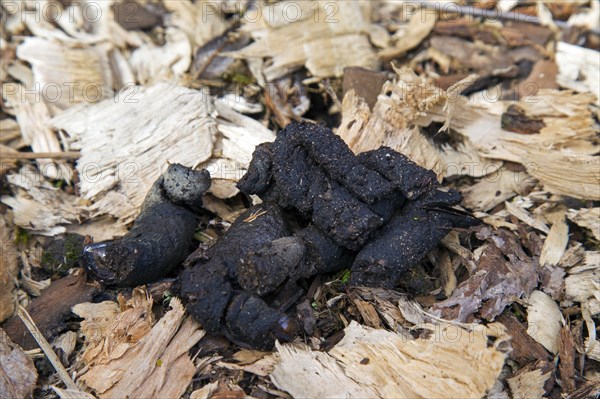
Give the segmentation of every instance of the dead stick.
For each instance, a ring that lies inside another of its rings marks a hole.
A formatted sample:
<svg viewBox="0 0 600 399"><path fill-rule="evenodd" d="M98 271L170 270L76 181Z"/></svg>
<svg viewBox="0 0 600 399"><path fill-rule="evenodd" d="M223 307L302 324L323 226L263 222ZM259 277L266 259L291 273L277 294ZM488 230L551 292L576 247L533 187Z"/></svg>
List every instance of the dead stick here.
<svg viewBox="0 0 600 399"><path fill-rule="evenodd" d="M76 151L67 151L65 152L17 152L6 154L0 154L0 159L76 159L80 157L80 152Z"/></svg>
<svg viewBox="0 0 600 399"><path fill-rule="evenodd" d="M45 354L48 359L65 385L68 389L79 390L79 389L64 367L48 342L37 327L35 323L25 308L20 305L19 306L17 314Z"/></svg>
<svg viewBox="0 0 600 399"><path fill-rule="evenodd" d="M510 21L529 23L537 25L542 25L542 22L536 17L532 15L518 13L511 11L505 12L496 9L492 10L476 8L472 5L466 6L457 5L453 3L443 4L431 3L427 2L423 2L418 4L425 9L435 10L440 13L456 14L465 15L476 17L481 17L489 19L496 19ZM569 26L566 21L554 20L553 22L562 29L568 28ZM589 32L595 35L600 35L600 30L596 28L592 29L589 29Z"/></svg>

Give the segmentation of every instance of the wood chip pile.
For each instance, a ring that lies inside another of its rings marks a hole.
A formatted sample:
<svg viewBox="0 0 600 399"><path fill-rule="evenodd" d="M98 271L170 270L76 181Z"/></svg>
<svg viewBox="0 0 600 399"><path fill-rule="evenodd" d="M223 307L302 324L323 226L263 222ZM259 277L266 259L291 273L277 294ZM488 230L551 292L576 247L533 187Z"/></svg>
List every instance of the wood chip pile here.
<svg viewBox="0 0 600 399"><path fill-rule="evenodd" d="M396 0L356 1L110 0L18 0L1 2L0 87L0 397L79 398L270 398L274 397L521 398L585 398L600 394L600 216L600 2L592 0L565 2L540 1L420 2ZM146 192L171 163L209 170L213 183L203 202L212 215L197 232L198 245L209 246L249 204L234 185L245 172L257 144L274 140L278 130L293 120L317 121L330 127L357 153L387 145L435 172L442 185L462 192L462 207L484 222L478 227L452 231L397 290L346 286L348 272L316 277L295 307L309 333L265 353L241 348L223 338L208 335L169 291L145 287L116 291L87 280L78 262L80 244L111 239L125 234L138 213Z"/></svg>

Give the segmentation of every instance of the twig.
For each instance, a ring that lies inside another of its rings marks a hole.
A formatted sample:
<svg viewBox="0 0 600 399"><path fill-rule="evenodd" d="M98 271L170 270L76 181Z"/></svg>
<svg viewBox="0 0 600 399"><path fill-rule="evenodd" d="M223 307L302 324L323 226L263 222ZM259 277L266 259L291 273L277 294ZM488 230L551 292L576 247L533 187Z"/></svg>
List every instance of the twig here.
<svg viewBox="0 0 600 399"><path fill-rule="evenodd" d="M0 159L76 159L80 157L80 151L66 151L64 152L17 152L6 154L0 154Z"/></svg>
<svg viewBox="0 0 600 399"><path fill-rule="evenodd" d="M477 17L481 17L489 19L494 19L529 23L537 25L542 25L541 21L536 17L528 14L524 14L511 11L506 12L496 9L483 9L472 6L462 6L455 4L444 4L425 2L418 4L425 9L434 10L440 13L467 15ZM554 20L554 23L559 27L563 29L571 27L564 21ZM600 35L600 29L596 28L592 29L587 30L596 35Z"/></svg>
<svg viewBox="0 0 600 399"><path fill-rule="evenodd" d="M37 327L35 323L27 311L23 306L19 305L17 314L24 324L32 336L36 341L48 359L67 388L70 389L79 390L79 389L66 370L53 350L48 342Z"/></svg>

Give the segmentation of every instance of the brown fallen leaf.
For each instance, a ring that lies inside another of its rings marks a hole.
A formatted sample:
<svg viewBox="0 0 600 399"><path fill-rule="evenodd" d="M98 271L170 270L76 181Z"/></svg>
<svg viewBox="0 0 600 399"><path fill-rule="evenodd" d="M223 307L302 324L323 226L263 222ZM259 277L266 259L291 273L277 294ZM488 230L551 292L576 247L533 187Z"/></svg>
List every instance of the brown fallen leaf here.
<svg viewBox="0 0 600 399"><path fill-rule="evenodd" d="M36 385L38 374L31 359L27 355L19 346L13 343L3 329L0 328L0 397L5 398L27 398L31 396Z"/></svg>
<svg viewBox="0 0 600 399"><path fill-rule="evenodd" d="M500 229L493 231L488 227L482 227L476 234L477 238L486 242L481 248L481 255L476 262L476 268L468 279L458 285L451 297L443 301L435 303L431 309L433 313L447 319L463 322L470 321L475 317L492 320L501 313L508 304L528 293L536 287L538 282L538 260L536 256L531 257L526 254L518 237L513 233L505 229Z"/></svg>

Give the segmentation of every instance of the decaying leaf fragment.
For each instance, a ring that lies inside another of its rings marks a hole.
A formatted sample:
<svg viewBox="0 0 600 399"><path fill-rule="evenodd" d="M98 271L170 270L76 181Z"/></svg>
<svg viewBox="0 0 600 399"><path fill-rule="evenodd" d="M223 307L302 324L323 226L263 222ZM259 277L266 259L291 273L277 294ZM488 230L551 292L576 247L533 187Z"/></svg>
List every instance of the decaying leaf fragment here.
<svg viewBox="0 0 600 399"><path fill-rule="evenodd" d="M204 336L204 332L194 320L185 316L184 308L178 298L171 299L171 310L155 323L152 314L152 300L143 289L135 289L131 300L119 304L107 302L99 304L81 304L74 307L73 311L86 319L82 323L82 331L86 339L86 348L80 360L78 381L83 382L101 398L154 397L178 397L182 395L197 370L188 354L188 350Z"/></svg>
<svg viewBox="0 0 600 399"><path fill-rule="evenodd" d="M277 387L286 391L295 397L388 397L403 398L426 397L446 398L465 397L482 397L494 384L502 368L506 355L496 346L488 347L486 330L480 327L470 331L454 325L433 325L430 338L410 339L389 331L369 328L352 321L346 329L344 338L328 353L314 352L306 348L291 345L277 346L281 360L272 372L271 378ZM507 338L501 333L496 343L501 342Z"/></svg>
<svg viewBox="0 0 600 399"><path fill-rule="evenodd" d="M477 266L468 279L458 285L452 296L445 300L434 304L432 311L436 314L442 315L445 319L451 319L463 322L473 318L475 313L485 319L492 320L501 313L507 305L534 289L538 283L538 260L536 256L530 257L524 250L517 236L504 228L493 231L488 227L482 227L476 235L487 242L480 248L481 254L475 262Z"/></svg>
<svg viewBox="0 0 600 399"><path fill-rule="evenodd" d="M322 78L342 75L345 66L360 66L371 69L377 69L378 59L366 33L369 29L368 15L359 2L341 2L319 3L283 1L261 7L247 12L265 14L257 19L255 14L246 17L242 30L251 33L256 42L230 55L243 58L272 58L272 62L264 68L263 72L267 81L272 81L303 66L307 68L315 78Z"/></svg>
<svg viewBox="0 0 600 399"><path fill-rule="evenodd" d="M19 346L13 343L3 329L0 328L0 397L7 398L27 398L31 396L36 385L37 376L37 371L32 361Z"/></svg>

